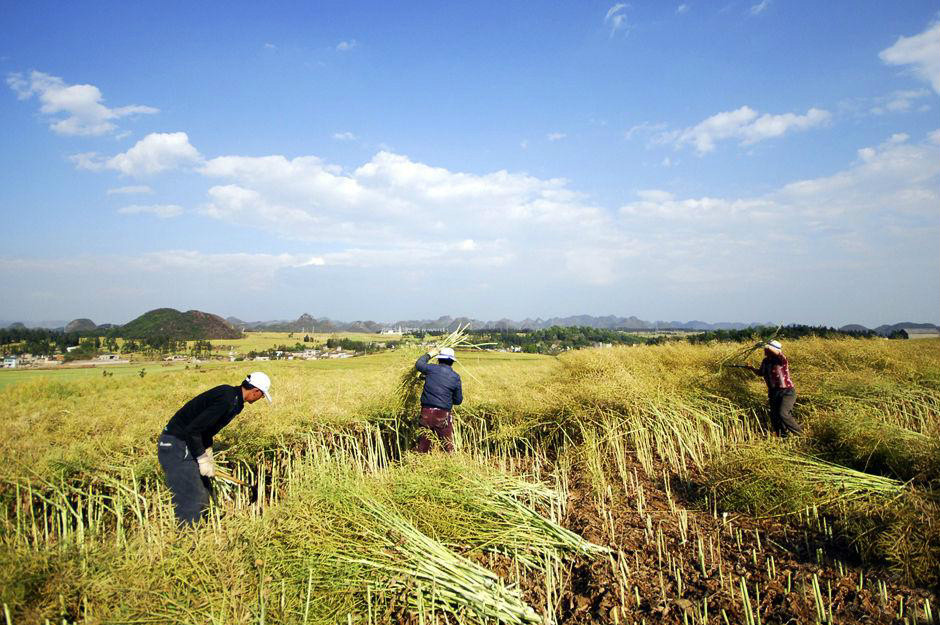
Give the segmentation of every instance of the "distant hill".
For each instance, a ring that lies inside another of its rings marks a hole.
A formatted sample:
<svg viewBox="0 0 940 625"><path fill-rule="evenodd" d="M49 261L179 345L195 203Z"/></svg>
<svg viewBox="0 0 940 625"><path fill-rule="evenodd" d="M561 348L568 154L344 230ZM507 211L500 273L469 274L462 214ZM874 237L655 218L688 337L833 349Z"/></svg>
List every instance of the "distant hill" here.
<svg viewBox="0 0 940 625"><path fill-rule="evenodd" d="M555 326L568 327L589 327L599 329L644 330L688 330L703 331L723 329L736 330L759 326L775 326L771 322L728 322L708 323L700 321L645 321L634 316L622 317L611 315L603 316L581 315L545 318L528 318L518 321L505 318L494 321L487 321L466 317L442 316L436 319L408 319L387 323L378 323L372 320L347 322L338 321L323 317L316 318L306 312L295 321L283 320L246 322L234 316L226 319L233 327L248 331L298 332L314 330L319 333L350 332L375 333L387 328L405 328L413 330L437 330L452 331L459 326L468 326L472 329L524 330L539 330Z"/></svg>
<svg viewBox="0 0 940 625"><path fill-rule="evenodd" d="M538 330L556 326L565 327L589 327L598 329L645 330L665 329L702 331L722 329L742 329L761 325L766 326L776 325L768 322L721 322L712 324L700 321L646 321L633 316L626 317L612 316L575 315L575 316L543 318L526 318L520 321L516 321L504 318L496 321L485 321L463 317L454 318L449 316L443 316L433 320L399 320L385 327L398 327L431 330L453 330L459 325L469 324L471 329L519 330L523 329Z"/></svg>
<svg viewBox="0 0 940 625"><path fill-rule="evenodd" d="M184 313L170 308L160 308L148 312L121 327L116 333L125 338L143 339L153 337L165 337L176 340L237 339L243 336L241 331L233 327L224 319L216 315L195 310L191 310Z"/></svg>
<svg viewBox="0 0 940 625"><path fill-rule="evenodd" d="M857 324L849 324L843 326L839 328L840 331L845 332L868 332L871 330L863 325Z"/></svg>
<svg viewBox="0 0 940 625"><path fill-rule="evenodd" d="M248 331L293 332L311 332L324 333L345 332L376 333L386 326L373 321L364 321L342 322L334 321L327 318L315 318L308 313L304 313L294 321L282 320L251 322L246 322L232 316L225 319L234 327Z"/></svg>
<svg viewBox="0 0 940 625"><path fill-rule="evenodd" d="M65 327L65 333L78 332L91 331L97 328L96 324L92 320L85 318L71 320Z"/></svg>
<svg viewBox="0 0 940 625"><path fill-rule="evenodd" d="M63 329L67 322L63 320L50 320L35 322L26 322L0 320L0 328L12 328L15 326L20 329L27 328Z"/></svg>
<svg viewBox="0 0 940 625"><path fill-rule="evenodd" d="M892 332L905 328L939 328L935 325L930 323L901 322L896 324L886 325L881 325L874 329L876 333L882 336L888 336L892 334Z"/></svg>

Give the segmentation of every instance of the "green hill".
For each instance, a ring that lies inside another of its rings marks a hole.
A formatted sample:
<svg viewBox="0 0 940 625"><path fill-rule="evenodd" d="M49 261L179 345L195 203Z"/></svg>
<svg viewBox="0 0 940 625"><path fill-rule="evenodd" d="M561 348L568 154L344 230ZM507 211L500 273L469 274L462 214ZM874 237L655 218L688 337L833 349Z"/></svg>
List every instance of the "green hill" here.
<svg viewBox="0 0 940 625"><path fill-rule="evenodd" d="M242 333L219 316L195 310L191 310L184 313L171 308L160 308L148 312L121 327L117 334L125 338L142 339L156 337L164 337L177 340L233 339L242 338Z"/></svg>
<svg viewBox="0 0 940 625"><path fill-rule="evenodd" d="M65 327L65 333L93 331L97 328L96 324L91 320L86 318L81 318L70 321Z"/></svg>

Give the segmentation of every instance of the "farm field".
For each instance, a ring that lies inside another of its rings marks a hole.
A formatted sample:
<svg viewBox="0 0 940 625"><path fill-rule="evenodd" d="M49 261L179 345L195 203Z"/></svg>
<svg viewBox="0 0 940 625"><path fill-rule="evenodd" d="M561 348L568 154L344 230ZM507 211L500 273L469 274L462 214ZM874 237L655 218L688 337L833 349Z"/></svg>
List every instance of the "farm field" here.
<svg viewBox="0 0 940 625"><path fill-rule="evenodd" d="M239 353L244 354L250 351L260 351L270 349L282 345L292 346L296 343L303 341L304 336L309 336L311 340L310 345L324 344L329 338L340 339L350 339L365 342L385 342L401 340L400 335L389 335L343 332L338 333L268 332L245 332L245 338L239 339L221 339L212 341L214 347L220 347L227 353L229 345Z"/></svg>
<svg viewBox="0 0 940 625"><path fill-rule="evenodd" d="M53 382L74 382L85 383L94 382L103 377L102 371L106 371L118 378L135 376L140 377L139 372L144 369L147 375L156 375L184 370L188 363L178 363L168 364L147 362L116 365L102 364L94 366L60 366L56 368L36 369L29 369L25 368L0 370L0 390L13 384L43 379ZM215 363L205 363L201 367L212 366Z"/></svg>
<svg viewBox="0 0 940 625"><path fill-rule="evenodd" d="M399 382L420 352L410 348L347 360L220 363L198 369L156 367L141 379L133 365L106 379L98 370L74 370L8 379L0 455L0 597L12 623L349 623L893 623L936 622L940 579L940 345L935 341L831 340L807 339L785 345L799 396L796 412L806 434L786 441L767 435L763 381L728 364L742 361L747 346L673 344L578 351L556 357L466 351L458 354L466 401L456 412L458 454L417 457L409 452L414 415L402 415ZM212 385L237 382L255 368L270 373L275 404L251 404L216 439L217 454L236 481L220 481L209 521L196 531L177 531L155 456L155 436L180 404Z"/></svg>

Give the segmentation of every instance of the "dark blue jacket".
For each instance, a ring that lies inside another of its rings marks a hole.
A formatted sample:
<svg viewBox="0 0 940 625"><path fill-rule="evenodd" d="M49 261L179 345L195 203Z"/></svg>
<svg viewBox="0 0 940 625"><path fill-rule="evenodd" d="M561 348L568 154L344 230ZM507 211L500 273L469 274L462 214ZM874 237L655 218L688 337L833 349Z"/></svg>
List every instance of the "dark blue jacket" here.
<svg viewBox="0 0 940 625"><path fill-rule="evenodd" d="M244 401L240 386L220 385L209 390L188 401L171 419L164 430L165 433L175 436L185 441L193 457L198 457L205 453L205 448L212 446L214 436L237 415L243 410Z"/></svg>
<svg viewBox="0 0 940 625"><path fill-rule="evenodd" d="M421 405L450 411L453 405L460 405L463 401L461 380L459 375L450 366L429 364L430 355L426 354L418 359L415 366L417 370L425 374L426 379L421 398Z"/></svg>

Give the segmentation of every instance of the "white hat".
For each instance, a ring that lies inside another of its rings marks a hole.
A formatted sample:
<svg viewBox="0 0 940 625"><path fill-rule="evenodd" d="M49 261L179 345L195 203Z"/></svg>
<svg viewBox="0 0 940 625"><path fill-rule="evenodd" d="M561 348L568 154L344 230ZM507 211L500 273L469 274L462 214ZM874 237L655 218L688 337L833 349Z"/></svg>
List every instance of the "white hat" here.
<svg viewBox="0 0 940 625"><path fill-rule="evenodd" d="M446 360L455 361L457 360L453 349L448 347L443 347L440 351L437 357L439 361L442 359Z"/></svg>
<svg viewBox="0 0 940 625"><path fill-rule="evenodd" d="M782 345L779 341L775 340L771 340L771 341L767 343L767 346L772 347L779 350L782 350Z"/></svg>
<svg viewBox="0 0 940 625"><path fill-rule="evenodd" d="M258 371L251 373L246 377L245 382L260 390L269 403L273 403L272 399L269 393L271 382L270 378L265 373Z"/></svg>

